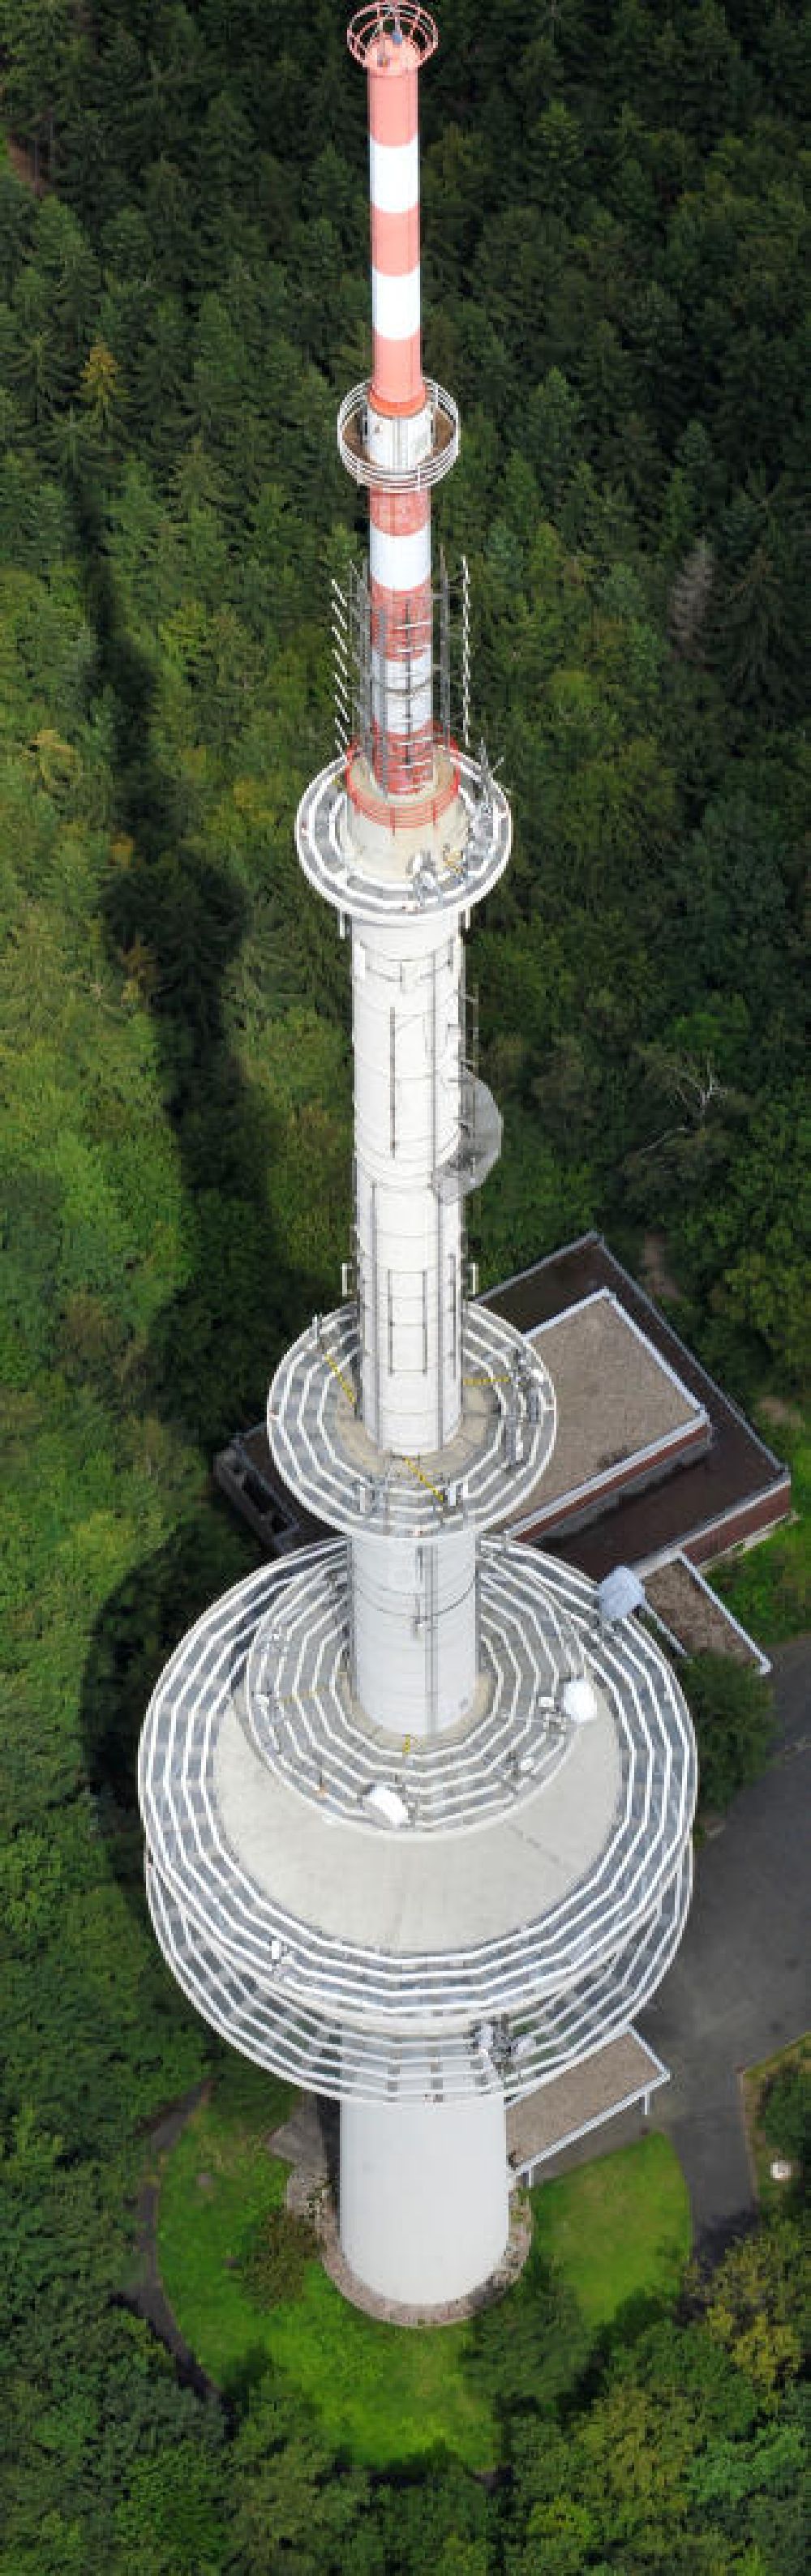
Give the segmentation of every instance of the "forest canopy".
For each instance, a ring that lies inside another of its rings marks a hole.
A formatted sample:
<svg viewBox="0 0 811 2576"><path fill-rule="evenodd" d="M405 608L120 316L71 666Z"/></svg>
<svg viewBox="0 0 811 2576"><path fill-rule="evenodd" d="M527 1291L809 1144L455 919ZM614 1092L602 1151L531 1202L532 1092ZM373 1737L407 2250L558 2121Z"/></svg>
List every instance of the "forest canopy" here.
<svg viewBox="0 0 811 2576"><path fill-rule="evenodd" d="M726 2343L703 2312L604 2361L557 2415L511 2426L512 2479L494 2501L452 2465L403 2493L326 2459L279 2389L247 2391L237 2424L194 2396L124 2306L145 2121L217 2061L217 2046L166 1979L145 1920L134 1788L136 1730L164 1653L204 1602L251 1558L209 1495L212 1449L258 1415L281 1347L312 1310L336 1302L351 1222L351 1089L346 952L296 867L291 824L301 788L332 751L328 584L364 546L363 510L337 464L334 412L370 357L364 89L346 56L341 1L0 0L0 979L5 1682L0 1900L9 2043L0 2096L5 2243L0 2344L11 2418L0 2566L12 2576L110 2567L134 2576L435 2566L447 2576L588 2568L789 2576L803 2564L791 2256L772 2252L773 2376L752 2374L744 2282ZM441 48L422 85L425 359L462 408L462 459L436 502L438 538L472 570L474 717L515 803L515 862L470 941L484 1071L505 1111L504 1159L471 1213L483 1280L506 1274L595 1223L633 1260L646 1236L663 1237L682 1327L742 1397L807 1376L808 1100L802 1044L809 832L809 15L796 0L439 0Z"/></svg>

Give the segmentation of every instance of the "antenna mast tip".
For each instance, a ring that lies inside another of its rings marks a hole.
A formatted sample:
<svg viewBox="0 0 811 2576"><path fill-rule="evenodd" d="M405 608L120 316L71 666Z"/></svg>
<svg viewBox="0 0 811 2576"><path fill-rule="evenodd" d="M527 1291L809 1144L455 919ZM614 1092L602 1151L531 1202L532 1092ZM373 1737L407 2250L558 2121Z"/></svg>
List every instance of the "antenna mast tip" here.
<svg viewBox="0 0 811 2576"><path fill-rule="evenodd" d="M436 23L428 11L414 0L393 0L393 5L383 5L383 0L367 0L367 4L356 11L347 28L347 44L352 57L366 68L377 48L376 68L399 69L395 48L412 61L415 55L420 69L436 50L439 41Z"/></svg>

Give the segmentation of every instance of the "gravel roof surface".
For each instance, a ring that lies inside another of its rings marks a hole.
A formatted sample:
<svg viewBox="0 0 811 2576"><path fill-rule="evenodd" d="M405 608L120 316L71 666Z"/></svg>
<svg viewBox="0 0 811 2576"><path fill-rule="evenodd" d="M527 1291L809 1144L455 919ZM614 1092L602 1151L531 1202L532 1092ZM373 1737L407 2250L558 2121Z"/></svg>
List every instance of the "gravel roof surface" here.
<svg viewBox="0 0 811 2576"><path fill-rule="evenodd" d="M552 1459L521 1516L571 1492L594 1477L630 1459L668 1435L694 1424L701 1417L701 1402L675 1380L651 1344L645 1341L607 1290L599 1292L586 1304L566 1311L532 1334L555 1385L558 1405L558 1432Z"/></svg>
<svg viewBox="0 0 811 2576"><path fill-rule="evenodd" d="M677 1559L644 1576L646 1600L691 1654L708 1650L724 1654L743 1666L758 1661L744 1638L739 1635L721 1602L710 1599L687 1563Z"/></svg>
<svg viewBox="0 0 811 2576"><path fill-rule="evenodd" d="M523 2163L549 2152L592 2119L608 2118L612 2111L661 2077L661 2070L650 2050L632 2029L627 2031L580 2065L572 2068L507 2110L508 2151L513 2162Z"/></svg>
<svg viewBox="0 0 811 2576"><path fill-rule="evenodd" d="M485 1301L529 1333L599 1288L610 1287L631 1319L637 1323L709 1415L712 1437L706 1449L699 1444L656 1488L612 1498L613 1507L588 1526L544 1538L545 1547L599 1579L620 1561L632 1566L666 1549L677 1549L698 1531L715 1525L719 1515L753 1507L775 1494L772 1516L776 1522L790 1507L788 1472L679 1339L674 1330L597 1234L590 1234L487 1293ZM719 1553L725 1541L720 1532L715 1545Z"/></svg>

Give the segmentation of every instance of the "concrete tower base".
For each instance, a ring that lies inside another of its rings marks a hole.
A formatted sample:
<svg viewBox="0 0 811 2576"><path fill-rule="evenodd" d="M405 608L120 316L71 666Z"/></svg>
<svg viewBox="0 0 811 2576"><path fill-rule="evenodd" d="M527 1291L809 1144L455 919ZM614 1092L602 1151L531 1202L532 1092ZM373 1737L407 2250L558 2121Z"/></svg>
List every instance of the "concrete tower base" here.
<svg viewBox="0 0 811 2576"><path fill-rule="evenodd" d="M490 2276L504 2253L510 2229L504 2098L499 2091L473 2100L444 2104L373 2106L350 2099L341 2103L339 2219L340 2244L346 2261L359 2280L381 2297L399 2305L440 2305L466 2296Z"/></svg>

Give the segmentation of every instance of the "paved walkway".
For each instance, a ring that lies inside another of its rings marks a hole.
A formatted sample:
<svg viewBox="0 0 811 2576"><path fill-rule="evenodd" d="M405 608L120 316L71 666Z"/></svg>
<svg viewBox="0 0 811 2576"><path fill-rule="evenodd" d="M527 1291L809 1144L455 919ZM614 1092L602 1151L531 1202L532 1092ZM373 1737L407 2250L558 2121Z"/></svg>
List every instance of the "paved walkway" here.
<svg viewBox="0 0 811 2576"><path fill-rule="evenodd" d="M775 1650L774 1673L779 1733L778 1749L763 1778L739 1795L718 1834L706 1842L698 1857L694 1902L680 1953L658 1996L639 2022L643 2034L672 2070L673 2082L656 2097L651 2124L671 2135L689 2184L697 2243L709 2251L752 2211L753 2194L740 2109L739 2071L796 2039L811 2022L811 1869L809 1865L809 1790L811 1775L811 1636Z"/></svg>
<svg viewBox="0 0 811 2576"><path fill-rule="evenodd" d="M192 2387L199 2397L219 2396L219 2392L199 2363L182 2335L165 2294L158 2267L157 2234L161 2171L160 2160L176 2145L195 2109L210 2095L210 2082L201 2082L149 2125L150 2166L142 2181L138 2196L136 2245L137 2277L135 2286L123 2296L120 2303L145 2320L173 2356L179 2384Z"/></svg>

